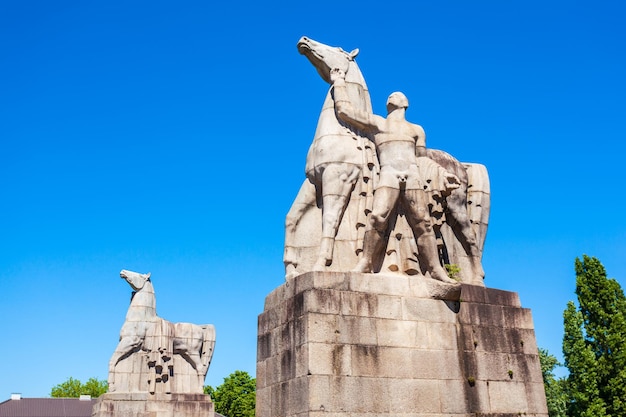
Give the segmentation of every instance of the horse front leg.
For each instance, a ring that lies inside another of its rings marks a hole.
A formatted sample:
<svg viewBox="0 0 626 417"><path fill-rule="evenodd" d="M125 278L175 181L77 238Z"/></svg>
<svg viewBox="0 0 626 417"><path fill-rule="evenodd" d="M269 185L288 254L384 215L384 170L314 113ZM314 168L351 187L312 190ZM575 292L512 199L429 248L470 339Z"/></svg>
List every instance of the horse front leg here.
<svg viewBox="0 0 626 417"><path fill-rule="evenodd" d="M128 336L121 339L109 363L108 391L113 393L116 389L115 384L115 368L118 363L129 356L133 353L141 348L142 343L142 339L137 336Z"/></svg>
<svg viewBox="0 0 626 417"><path fill-rule="evenodd" d="M298 274L297 270L298 264L298 257L295 246L297 225L308 210L316 207L316 186L307 178L302 185L287 215L285 223L285 246L283 259L286 272L286 279L294 278Z"/></svg>
<svg viewBox="0 0 626 417"><path fill-rule="evenodd" d="M360 175L361 169L357 165L346 163L328 165L322 176L322 195L323 199L322 216L322 239L319 254L316 262L313 268L314 271L321 271L332 264L335 239L344 214L349 202L350 196Z"/></svg>

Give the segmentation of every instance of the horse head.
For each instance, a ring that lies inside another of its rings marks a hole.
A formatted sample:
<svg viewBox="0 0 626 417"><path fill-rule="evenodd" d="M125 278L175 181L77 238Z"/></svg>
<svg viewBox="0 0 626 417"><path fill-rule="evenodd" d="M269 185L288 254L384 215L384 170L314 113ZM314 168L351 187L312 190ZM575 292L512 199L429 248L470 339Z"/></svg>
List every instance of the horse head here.
<svg viewBox="0 0 626 417"><path fill-rule="evenodd" d="M345 52L342 48L329 46L303 36L297 44L298 50L300 53L306 56L316 69L322 78L328 83L330 83L330 69L341 69L347 75L350 64L358 54L359 50L355 49L351 52Z"/></svg>
<svg viewBox="0 0 626 417"><path fill-rule="evenodd" d="M125 270L120 271L120 277L126 280L131 287L132 287L134 291L140 291L144 286L146 282L150 280L151 273L143 274L131 271Z"/></svg>

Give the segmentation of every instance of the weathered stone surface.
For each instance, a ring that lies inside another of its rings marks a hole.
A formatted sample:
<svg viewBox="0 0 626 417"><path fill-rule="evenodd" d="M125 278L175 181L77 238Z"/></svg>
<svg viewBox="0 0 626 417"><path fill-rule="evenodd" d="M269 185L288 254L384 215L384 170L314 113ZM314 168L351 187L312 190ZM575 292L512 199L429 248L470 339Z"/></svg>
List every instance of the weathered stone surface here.
<svg viewBox="0 0 626 417"><path fill-rule="evenodd" d="M276 289L266 300L265 310L259 317L259 346L257 360L257 417L303 417L322 416L349 417L381 414L400 417L447 417L481 415L487 417L526 415L548 417L530 311L520 307L516 294L468 285L462 285L460 303L419 297L415 288L424 289L424 277L404 275L313 272L296 277L285 284L298 290Z"/></svg>
<svg viewBox="0 0 626 417"><path fill-rule="evenodd" d="M211 417L215 416L213 403L208 395L200 394L156 394L136 393L106 393L99 397L93 407L92 417L204 417Z"/></svg>
<svg viewBox="0 0 626 417"><path fill-rule="evenodd" d="M123 269L119 275L125 279L134 291L125 321L120 332L120 341L109 363L109 392L148 392L152 394L161 393L202 394L204 380L211 362L215 343L215 330L213 325L199 325L188 323L172 323L157 316L154 290L149 274L141 274Z"/></svg>
<svg viewBox="0 0 626 417"><path fill-rule="evenodd" d="M355 59L359 50L348 52L303 37L298 44L299 52L306 56L326 82L333 84L324 101L313 141L307 156L305 169L306 177L286 218L284 259L287 281L307 271L329 271L396 272L450 281L440 262L459 265L459 276L463 282L484 286L481 260L490 208L489 200L490 190L486 168L478 164L463 164L445 152L426 148L424 130L418 125L410 123L404 117L408 101L401 92L389 95L386 118L373 114L368 89ZM440 296L448 300L450 295L446 293Z"/></svg>

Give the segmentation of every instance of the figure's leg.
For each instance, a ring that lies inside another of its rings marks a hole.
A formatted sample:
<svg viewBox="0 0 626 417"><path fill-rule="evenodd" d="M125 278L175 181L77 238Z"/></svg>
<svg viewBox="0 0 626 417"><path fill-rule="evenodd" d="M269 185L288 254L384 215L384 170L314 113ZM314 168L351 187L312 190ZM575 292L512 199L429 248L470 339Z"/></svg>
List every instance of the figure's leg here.
<svg viewBox="0 0 626 417"><path fill-rule="evenodd" d="M426 195L423 190L416 189L414 190L406 190L403 199L403 203L406 209L407 219L415 237L418 249L420 263L424 263L427 271L430 272L431 277L440 281L448 283L457 283L453 279L449 278L445 270L440 263L436 240L427 207Z"/></svg>
<svg viewBox="0 0 626 417"><path fill-rule="evenodd" d="M354 268L353 272L371 273L373 269L374 261L381 256L381 251L384 251L386 242L384 238L389 222L389 217L398 199L400 193L399 189L388 187L379 187L374 194L373 209L370 219L370 226L365 233L364 240L364 246L362 256L356 267Z"/></svg>
<svg viewBox="0 0 626 417"><path fill-rule="evenodd" d="M470 259L472 267L472 275L473 273L472 283L483 285L484 271L482 267L481 256L474 230L471 225L468 215L466 198L464 196L465 191L459 190L455 190L446 199L448 209L445 214L449 217L447 221L456 237L461 244L466 254Z"/></svg>
<svg viewBox="0 0 626 417"><path fill-rule="evenodd" d="M357 165L345 163L327 165L322 175L322 194L323 198L322 217L322 239L318 258L313 269L316 270L323 270L332 263L335 238L353 189L360 174L361 170Z"/></svg>
<svg viewBox="0 0 626 417"><path fill-rule="evenodd" d="M296 269L298 265L298 261L294 246L295 242L295 236L297 227L304 214L310 209L316 206L316 189L314 184L307 178L302 185L286 217L285 226L285 246L283 259L286 271L286 279L294 278L297 274Z"/></svg>

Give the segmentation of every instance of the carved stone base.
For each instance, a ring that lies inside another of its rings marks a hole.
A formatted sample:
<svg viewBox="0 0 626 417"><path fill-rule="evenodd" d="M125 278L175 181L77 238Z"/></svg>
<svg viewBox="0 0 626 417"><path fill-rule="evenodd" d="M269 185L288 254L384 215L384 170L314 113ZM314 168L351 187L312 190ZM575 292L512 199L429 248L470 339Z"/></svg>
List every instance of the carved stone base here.
<svg viewBox="0 0 626 417"><path fill-rule="evenodd" d="M548 417L546 401L530 309L521 308L517 294L478 286L462 285L459 301L445 301L437 298L458 298L458 291L441 291L442 284L426 278L397 275L321 272L312 272L301 275L279 287L266 297L264 313L259 316L257 366L257 417L314 417L325 415L359 417L370 415L425 417L454 417L467 416L504 417L522 415Z"/></svg>
<svg viewBox="0 0 626 417"><path fill-rule="evenodd" d="M153 395L148 393L108 393L99 397L93 408L92 417L125 417L129 416L138 417L214 417L214 406L210 396L202 394L157 394Z"/></svg>

